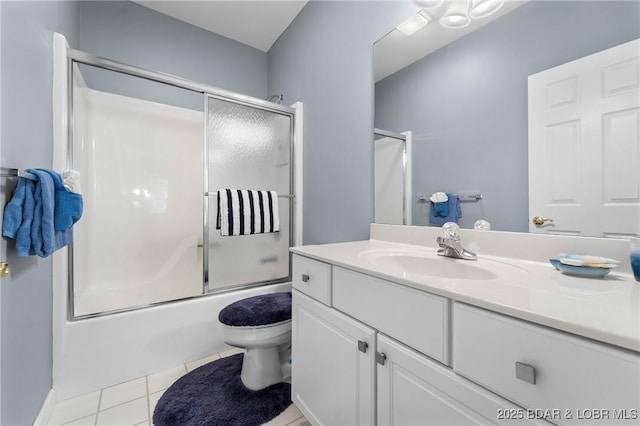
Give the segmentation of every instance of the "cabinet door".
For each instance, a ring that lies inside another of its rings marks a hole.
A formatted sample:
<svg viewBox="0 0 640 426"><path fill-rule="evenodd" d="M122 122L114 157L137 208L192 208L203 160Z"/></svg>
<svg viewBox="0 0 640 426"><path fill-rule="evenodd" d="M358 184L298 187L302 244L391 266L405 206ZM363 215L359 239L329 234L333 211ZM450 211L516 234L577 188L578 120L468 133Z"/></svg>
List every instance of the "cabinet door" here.
<svg viewBox="0 0 640 426"><path fill-rule="evenodd" d="M379 353L384 355L384 365L377 364L377 391L378 395L377 414L378 425L436 425L440 426L451 425L480 425L509 423L528 424L533 422L526 419L525 411L505 400L458 376L450 370L420 354L378 333L377 344Z"/></svg>
<svg viewBox="0 0 640 426"><path fill-rule="evenodd" d="M294 289L293 293L292 358L292 400L313 425L373 425L375 420L375 379L375 331L348 317L306 296Z"/></svg>

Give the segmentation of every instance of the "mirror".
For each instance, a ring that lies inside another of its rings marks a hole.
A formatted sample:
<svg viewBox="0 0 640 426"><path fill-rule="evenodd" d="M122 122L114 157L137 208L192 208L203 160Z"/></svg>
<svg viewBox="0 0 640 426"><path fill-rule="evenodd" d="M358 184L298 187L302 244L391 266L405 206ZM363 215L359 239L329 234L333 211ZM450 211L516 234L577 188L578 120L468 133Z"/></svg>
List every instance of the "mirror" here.
<svg viewBox="0 0 640 426"><path fill-rule="evenodd" d="M455 193L469 200L460 202L462 212L461 227L472 228L475 221L482 219L489 221L493 230L528 233L531 217L529 210L528 145L528 77L557 66L636 39L640 37L640 3L625 1L550 1L506 2L502 10L490 17L480 19L463 29L443 28L437 20L446 13L449 3L445 1L443 5L434 9L424 9L420 12L433 20L408 37L396 28L375 44L375 127L398 133L411 131L413 135L412 214L414 225L429 225L431 205L428 199L432 193L440 191ZM633 141L626 145L630 159L619 176L626 186L635 187L635 199L626 200L640 209L640 157L637 132L638 108L634 108L634 123L628 127ZM426 39L433 44L417 53L403 48L424 44ZM640 228L640 214L629 220L629 230ZM635 80L629 82L638 97L637 64ZM437 45L432 41L443 37L445 45ZM639 235L634 231L621 236Z"/></svg>

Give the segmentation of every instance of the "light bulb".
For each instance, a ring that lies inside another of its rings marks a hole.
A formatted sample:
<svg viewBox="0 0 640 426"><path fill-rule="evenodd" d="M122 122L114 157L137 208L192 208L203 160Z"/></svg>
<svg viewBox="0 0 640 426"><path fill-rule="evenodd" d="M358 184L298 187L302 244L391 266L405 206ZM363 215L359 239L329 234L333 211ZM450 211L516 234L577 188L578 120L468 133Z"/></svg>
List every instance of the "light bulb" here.
<svg viewBox="0 0 640 426"><path fill-rule="evenodd" d="M469 16L474 19L484 18L494 13L500 9L504 5L504 0L471 0L470 5Z"/></svg>
<svg viewBox="0 0 640 426"><path fill-rule="evenodd" d="M470 23L470 19L467 13L468 8L469 4L468 0L452 0L450 5L445 14L440 20L440 24L445 27L450 28L462 28L468 26Z"/></svg>
<svg viewBox="0 0 640 426"><path fill-rule="evenodd" d="M416 14L406 20L395 28L405 35L408 36L414 33L423 27L432 20L431 18L423 9Z"/></svg>

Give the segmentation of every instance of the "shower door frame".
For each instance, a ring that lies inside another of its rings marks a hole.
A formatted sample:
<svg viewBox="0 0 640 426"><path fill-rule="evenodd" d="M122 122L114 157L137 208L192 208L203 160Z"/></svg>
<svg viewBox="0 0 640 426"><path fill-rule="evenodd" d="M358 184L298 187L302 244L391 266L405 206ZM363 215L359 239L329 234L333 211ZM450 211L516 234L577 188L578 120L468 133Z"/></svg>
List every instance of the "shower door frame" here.
<svg viewBox="0 0 640 426"><path fill-rule="evenodd" d="M209 97L287 116L290 120L289 205L289 247L293 246L295 239L294 232L296 219L294 215L295 210L294 177L295 116L296 112L294 108L222 89L169 74L143 68L91 54L67 47L67 141L66 164L68 169L73 169L74 116L73 111L73 76L74 64L83 64L184 89L202 94L205 104L203 114L204 167L203 220L203 294L103 312L75 316L74 281L73 241L67 247L67 321L72 321L101 317L118 313L135 311L161 305L254 287L287 282L291 280L292 273L291 254L288 252L289 264L289 276L278 279L249 283L213 290L209 287L208 234L209 230L208 155L207 130L208 110Z"/></svg>

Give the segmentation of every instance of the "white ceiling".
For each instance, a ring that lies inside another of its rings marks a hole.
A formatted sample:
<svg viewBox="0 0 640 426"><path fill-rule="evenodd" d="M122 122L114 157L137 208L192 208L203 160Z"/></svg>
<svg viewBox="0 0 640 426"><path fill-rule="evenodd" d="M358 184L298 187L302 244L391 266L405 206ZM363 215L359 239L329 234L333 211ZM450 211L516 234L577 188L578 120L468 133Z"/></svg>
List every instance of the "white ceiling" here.
<svg viewBox="0 0 640 426"><path fill-rule="evenodd" d="M396 29L393 30L375 43L375 66L374 74L376 82L421 59L425 56L439 49L501 17L526 3L528 0L507 0L501 9L488 17L472 21L467 27L460 29L451 29L440 26L438 19L446 13L449 2L445 2L442 6L435 9L426 9L427 14L434 19L412 35L406 36ZM417 5L416 13L421 9Z"/></svg>
<svg viewBox="0 0 640 426"><path fill-rule="evenodd" d="M158 0L132 0L139 4L164 14L263 51L267 52L278 38L286 29L306 4L308 0Z"/></svg>
<svg viewBox="0 0 640 426"><path fill-rule="evenodd" d="M164 14L263 51L267 52L278 38L295 18L309 0L133 0L134 2ZM528 0L506 0L504 6L496 13L486 18L472 21L468 27L461 29L448 29L441 26L437 21L446 11L448 4L451 0L447 0L442 7L425 10L434 20L411 36L405 36L397 30L393 30L375 44L375 82L379 81L429 54L521 6ZM417 13L420 9L418 0L395 0L399 1L414 1Z"/></svg>

